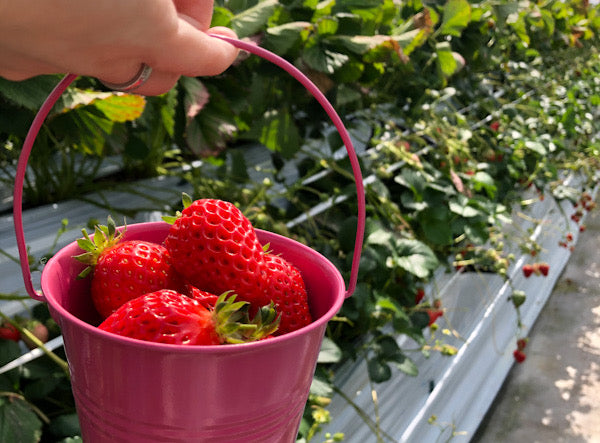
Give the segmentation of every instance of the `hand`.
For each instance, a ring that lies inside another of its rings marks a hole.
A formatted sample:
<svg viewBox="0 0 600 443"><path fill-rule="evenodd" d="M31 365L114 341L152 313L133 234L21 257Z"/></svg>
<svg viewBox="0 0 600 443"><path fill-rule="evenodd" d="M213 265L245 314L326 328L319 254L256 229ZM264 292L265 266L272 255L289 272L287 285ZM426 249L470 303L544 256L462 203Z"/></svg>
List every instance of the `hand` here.
<svg viewBox="0 0 600 443"><path fill-rule="evenodd" d="M180 76L207 76L220 74L234 61L238 51L231 45L219 39L210 37L207 33L236 37L232 30L220 27L209 28L213 10L213 0L0 0L0 76L17 81L38 75L56 73L69 73L95 77L106 82L123 83L134 77L144 62L154 69L148 81L132 92L144 95L158 95L172 88Z"/></svg>

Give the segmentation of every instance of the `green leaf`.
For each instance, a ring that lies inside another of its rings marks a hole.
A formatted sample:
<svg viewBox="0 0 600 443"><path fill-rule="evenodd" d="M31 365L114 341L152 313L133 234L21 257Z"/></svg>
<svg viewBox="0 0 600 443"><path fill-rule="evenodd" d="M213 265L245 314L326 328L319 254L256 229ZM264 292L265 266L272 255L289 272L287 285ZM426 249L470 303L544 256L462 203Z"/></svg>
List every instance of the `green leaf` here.
<svg viewBox="0 0 600 443"><path fill-rule="evenodd" d="M116 122L123 122L135 120L141 116L144 110L146 103L145 98L139 95L131 94L120 94L111 94L105 98L95 100L91 103L105 115L110 120Z"/></svg>
<svg viewBox="0 0 600 443"><path fill-rule="evenodd" d="M312 380L310 388L310 394L318 396L329 397L333 394L333 390L330 384L316 376Z"/></svg>
<svg viewBox="0 0 600 443"><path fill-rule="evenodd" d="M324 18L319 20L317 26L317 32L320 36L324 36L333 35L337 32L338 26L339 26L338 21L333 18Z"/></svg>
<svg viewBox="0 0 600 443"><path fill-rule="evenodd" d="M387 363L376 358L372 358L367 361L367 365L368 373L370 378L373 382L378 383L385 382L391 378L391 368Z"/></svg>
<svg viewBox="0 0 600 443"><path fill-rule="evenodd" d="M417 366L411 359L407 358L405 358L402 362L396 365L399 370L406 374L410 376L417 376L419 371Z"/></svg>
<svg viewBox="0 0 600 443"><path fill-rule="evenodd" d="M321 48L319 45L314 45L304 50L303 58L306 64L317 71L323 72L329 74L333 74L336 70L344 65L349 59L348 55Z"/></svg>
<svg viewBox="0 0 600 443"><path fill-rule="evenodd" d="M394 255L392 259L393 266L398 266L420 278L424 278L428 277L430 273L438 267L439 263L433 251L426 245L420 241L411 239L399 239L394 242Z"/></svg>
<svg viewBox="0 0 600 443"><path fill-rule="evenodd" d="M438 65L442 73L445 77L449 77L461 68L460 67L455 58L451 49L449 42L441 42L436 45L436 52Z"/></svg>
<svg viewBox="0 0 600 443"><path fill-rule="evenodd" d="M365 244L378 245L382 245L384 246L389 245L393 238L392 233L383 229L376 229L369 234L366 238Z"/></svg>
<svg viewBox="0 0 600 443"><path fill-rule="evenodd" d="M402 352L397 342L393 337L388 335L385 335L380 337L373 343L372 348L379 358L383 360L389 361L402 362L406 358Z"/></svg>
<svg viewBox="0 0 600 443"><path fill-rule="evenodd" d="M24 80L18 82L14 81L10 81L0 77L0 95L10 101L17 105L33 111L37 111L48 95L60 80L60 77L55 75L46 75Z"/></svg>
<svg viewBox="0 0 600 443"><path fill-rule="evenodd" d="M506 22L508 24L512 27L516 34L521 40L521 43L526 47L528 47L530 43L530 38L527 32L527 26L524 18L522 14L513 13L508 16Z"/></svg>
<svg viewBox="0 0 600 443"><path fill-rule="evenodd" d="M5 442L36 443L40 440L42 433L41 431L42 423L35 413L31 409L27 402L16 394L9 397L5 396L0 399L0 441Z"/></svg>
<svg viewBox="0 0 600 443"><path fill-rule="evenodd" d="M435 219L425 218L421 224L423 229L425 238L429 241L435 244L440 245L449 245L452 241L452 232L451 227L447 221Z"/></svg>
<svg viewBox="0 0 600 443"><path fill-rule="evenodd" d="M77 414L73 413L71 414L64 414L57 417L52 420L49 426L50 433L56 437L63 438L70 438L80 435L80 426ZM82 441L73 439L72 442L78 441Z"/></svg>
<svg viewBox="0 0 600 443"><path fill-rule="evenodd" d="M440 33L445 35L460 36L462 31L469 23L471 19L471 8L467 0L448 0L444 7L442 23L439 29Z"/></svg>
<svg viewBox="0 0 600 443"><path fill-rule="evenodd" d="M377 307L382 309L391 311L395 313L399 313L399 310L394 301L389 298L385 297L381 297L377 299L376 305Z"/></svg>
<svg viewBox="0 0 600 443"><path fill-rule="evenodd" d="M254 6L241 12L231 19L231 24L232 28L236 33L239 38L247 37L260 31L267 24L268 20L279 4L278 0L263 0Z"/></svg>
<svg viewBox="0 0 600 443"><path fill-rule="evenodd" d="M340 349L337 344L327 337L324 337L319 354L318 359L318 363L336 363L340 361L342 354Z"/></svg>
<svg viewBox="0 0 600 443"><path fill-rule="evenodd" d="M545 25L546 32L548 36L552 36L554 34L555 28L555 20L553 16L551 11L547 10L548 9L541 8L540 11L542 19Z"/></svg>
<svg viewBox="0 0 600 443"><path fill-rule="evenodd" d="M144 141L139 138L131 135L124 148L124 154L128 157L132 159L138 160L142 160L147 157L150 152L150 148Z"/></svg>
<svg viewBox="0 0 600 443"><path fill-rule="evenodd" d="M333 37L328 40L341 45L350 51L356 54L361 55L393 39L393 36L381 35L377 35L369 36L361 35L349 36L342 35Z"/></svg>
<svg viewBox="0 0 600 443"><path fill-rule="evenodd" d="M185 77L181 77L180 81L181 89L183 93L183 99L184 111L186 118L188 121L194 118L199 114L210 99L210 95L200 80L196 78Z"/></svg>
<svg viewBox="0 0 600 443"><path fill-rule="evenodd" d="M355 242L357 226L357 217L353 216L345 219L342 223L339 230L338 236L338 240L340 244L341 250L345 252L350 252L354 250L355 246Z"/></svg>
<svg viewBox="0 0 600 443"><path fill-rule="evenodd" d="M253 127L249 132L249 137L255 137L268 148L274 151L281 153L284 158L290 158L299 150L301 141L297 126L288 110L285 109L281 110L272 110L266 113L261 120L257 121Z"/></svg>
<svg viewBox="0 0 600 443"><path fill-rule="evenodd" d="M529 150L534 152L542 156L543 156L547 155L547 151L545 146L540 142L531 140L528 140L524 142L524 146Z"/></svg>
<svg viewBox="0 0 600 443"><path fill-rule="evenodd" d="M475 208L469 205L469 199L461 194L457 199L449 202L449 207L450 211L457 214L463 216L461 217L469 218L477 216L481 214L481 212Z"/></svg>
<svg viewBox="0 0 600 443"><path fill-rule="evenodd" d="M479 171L472 176L471 180L473 184L474 189L477 191L485 190L490 198L494 198L497 188L495 184L494 180L487 172Z"/></svg>
<svg viewBox="0 0 600 443"><path fill-rule="evenodd" d="M298 21L289 23L278 26L268 28L266 32L267 38L267 42L271 49L272 50L279 55L284 54L300 40L303 33L308 32L313 25L309 22Z"/></svg>

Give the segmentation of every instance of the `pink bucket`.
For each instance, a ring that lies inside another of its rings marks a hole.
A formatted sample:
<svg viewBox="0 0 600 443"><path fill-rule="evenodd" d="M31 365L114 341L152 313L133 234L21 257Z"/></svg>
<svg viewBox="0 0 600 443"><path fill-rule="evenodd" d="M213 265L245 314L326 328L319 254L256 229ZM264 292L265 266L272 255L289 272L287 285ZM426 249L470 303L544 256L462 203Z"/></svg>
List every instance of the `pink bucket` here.
<svg viewBox="0 0 600 443"><path fill-rule="evenodd" d="M295 265L301 272L306 285L313 322L301 330L259 342L222 346L178 346L139 341L101 331L95 327L99 320L89 297L89 280L76 280L83 265L72 258L80 251L76 241L63 248L46 264L41 277L42 294L34 289L28 262L22 222L22 187L27 161L36 135L53 104L75 77L68 74L49 96L33 122L22 151L15 182L14 205L15 228L26 289L32 298L47 302L53 317L61 327L83 439L86 443L114 442L295 442L327 323L339 311L345 298L351 295L356 285L365 221L364 189L357 157L347 132L340 119L320 91L299 71L283 59L255 45L221 37L240 48L270 60L298 79L319 101L332 119L346 146L356 181L359 210L355 249L348 290L338 269L321 254L293 240L270 232L257 230L259 240ZM125 235L126 239L142 239L161 243L166 236L169 225L161 222L128 225Z"/></svg>

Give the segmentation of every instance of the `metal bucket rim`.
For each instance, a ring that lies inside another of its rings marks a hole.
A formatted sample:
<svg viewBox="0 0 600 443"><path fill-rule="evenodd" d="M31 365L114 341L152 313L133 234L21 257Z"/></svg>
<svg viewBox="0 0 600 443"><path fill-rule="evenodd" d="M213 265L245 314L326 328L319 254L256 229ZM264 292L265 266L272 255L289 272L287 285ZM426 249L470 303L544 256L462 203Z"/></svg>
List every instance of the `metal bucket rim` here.
<svg viewBox="0 0 600 443"><path fill-rule="evenodd" d="M344 292L344 281L342 275L335 265L320 253L309 247L293 239L268 231L256 229L257 233L280 241L293 243L294 247L305 251L315 257L331 271L330 275L336 278L337 282L336 286L340 288L339 294L335 298L334 303L325 313L305 327L285 334L254 342L239 344L217 345L182 345L158 343L146 341L125 337L102 330L71 313L57 301L51 291L45 290L47 287L46 282L49 277L45 269L52 269L53 263L59 259L62 254L66 253L68 249L74 249L79 248L76 241L67 245L59 251L50 259L42 272L41 283L46 300L59 319L55 319L60 325L62 321L67 321L91 334L96 335L112 342L146 350L164 351L170 353L211 354L221 354L231 352L247 352L257 349L277 346L283 343L297 339L322 327L339 311L345 299ZM149 230L159 227L164 228L166 222L151 222L139 223L128 226L146 226Z"/></svg>

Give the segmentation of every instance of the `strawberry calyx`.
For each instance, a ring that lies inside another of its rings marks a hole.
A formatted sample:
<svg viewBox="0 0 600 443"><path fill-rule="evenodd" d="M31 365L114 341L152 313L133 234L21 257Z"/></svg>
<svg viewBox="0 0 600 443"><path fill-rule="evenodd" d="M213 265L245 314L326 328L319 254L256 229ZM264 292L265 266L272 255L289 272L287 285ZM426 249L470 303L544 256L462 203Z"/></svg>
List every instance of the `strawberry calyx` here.
<svg viewBox="0 0 600 443"><path fill-rule="evenodd" d="M181 211L177 211L174 215L166 215L161 217L163 221L167 223L172 225L177 219L181 217L182 214ZM185 209L192 205L193 201L192 197L188 194L184 192L182 192L182 199L183 209Z"/></svg>
<svg viewBox="0 0 600 443"><path fill-rule="evenodd" d="M94 229L94 235L92 239L84 228L82 231L84 238L77 239L78 246L86 252L73 257L88 266L76 277L80 279L84 278L91 273L99 258L102 253L109 248L117 244L122 238L124 231L117 232L116 225L111 216L108 216L107 225L96 225Z"/></svg>
<svg viewBox="0 0 600 443"><path fill-rule="evenodd" d="M249 317L249 303L244 301L236 301L236 295L229 292L225 292L219 296L215 304L213 312L213 317L216 331L223 343L236 344L257 341L267 337L274 333L277 329L280 322L280 317L275 310L273 302L269 305L259 308L257 312L251 320Z"/></svg>

